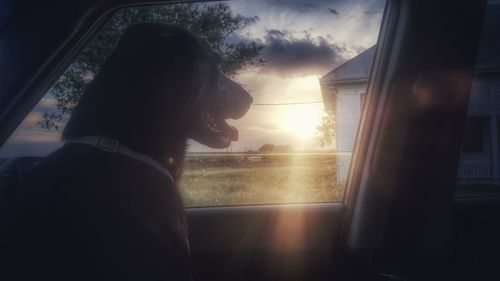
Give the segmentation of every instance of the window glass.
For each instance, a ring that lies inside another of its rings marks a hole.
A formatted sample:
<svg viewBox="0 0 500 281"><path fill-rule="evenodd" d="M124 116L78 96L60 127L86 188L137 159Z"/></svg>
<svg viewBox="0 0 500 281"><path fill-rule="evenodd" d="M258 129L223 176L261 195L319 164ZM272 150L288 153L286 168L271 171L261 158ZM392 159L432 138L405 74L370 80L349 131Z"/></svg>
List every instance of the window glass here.
<svg viewBox="0 0 500 281"><path fill-rule="evenodd" d="M465 126L464 137L457 179L457 196L472 196L500 194L500 125L499 121L500 111L500 28L500 1L490 1L487 8L483 25L479 48L476 61L467 118Z"/></svg>
<svg viewBox="0 0 500 281"><path fill-rule="evenodd" d="M248 113L240 119L227 122L239 129L239 140L224 149L214 149L190 140L179 185L187 206L205 206L288 203L333 202L342 200L354 144L384 7L385 1L279 1L262 0L168 5L127 8L117 11L89 43L4 145L0 149L0 160L25 156L45 157L62 146L61 135L79 99L116 45L122 33L130 26L144 22L162 22L185 27L204 40L222 56L221 70L252 94L254 102Z"/></svg>

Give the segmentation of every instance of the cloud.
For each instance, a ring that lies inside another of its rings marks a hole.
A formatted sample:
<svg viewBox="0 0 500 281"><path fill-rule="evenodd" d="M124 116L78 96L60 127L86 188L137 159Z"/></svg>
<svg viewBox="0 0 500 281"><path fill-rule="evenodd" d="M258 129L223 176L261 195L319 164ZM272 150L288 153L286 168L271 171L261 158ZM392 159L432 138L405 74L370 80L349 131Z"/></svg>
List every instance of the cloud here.
<svg viewBox="0 0 500 281"><path fill-rule="evenodd" d="M266 63L262 70L267 71L274 72L282 76L286 76L299 77L311 75L321 75L330 70L345 59L342 54L346 49L336 44L329 43L324 37L320 36L313 38L306 33L305 38L298 39L288 35L288 31L278 30L269 30L265 38L264 47L261 55Z"/></svg>
<svg viewBox="0 0 500 281"><path fill-rule="evenodd" d="M44 112L57 110L57 102L54 98L45 96L47 97L43 97L40 101L36 106L34 110L35 111L37 111Z"/></svg>
<svg viewBox="0 0 500 281"><path fill-rule="evenodd" d="M319 6L317 4L309 3L302 3L298 5L297 5L291 8L294 10L300 13L306 13L312 11L310 10L315 10L319 9Z"/></svg>
<svg viewBox="0 0 500 281"><path fill-rule="evenodd" d="M339 13L336 9L330 8L328 8L328 12L330 13L338 16L339 14Z"/></svg>
<svg viewBox="0 0 500 281"><path fill-rule="evenodd" d="M310 8L308 9L315 8L313 9L323 6L328 6L328 5L340 3L349 2L349 0L310 0L306 1L302 0L274 0L270 1L266 0L261 1L269 5L281 8L287 8L291 9L300 10L301 9L297 7L301 7Z"/></svg>
<svg viewBox="0 0 500 281"><path fill-rule="evenodd" d="M362 13L369 15L377 14L381 14L384 12L380 10L367 10L369 11L365 11Z"/></svg>

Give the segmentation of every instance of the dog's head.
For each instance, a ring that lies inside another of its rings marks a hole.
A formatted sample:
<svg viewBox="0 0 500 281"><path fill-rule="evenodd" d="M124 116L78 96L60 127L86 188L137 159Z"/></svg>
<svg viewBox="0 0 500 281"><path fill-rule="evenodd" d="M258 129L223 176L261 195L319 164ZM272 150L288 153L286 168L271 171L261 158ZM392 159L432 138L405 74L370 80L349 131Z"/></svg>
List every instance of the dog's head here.
<svg viewBox="0 0 500 281"><path fill-rule="evenodd" d="M118 140L129 147L153 154L167 145L182 146L185 142L185 138L191 138L205 145L215 148L225 148L238 138L238 130L226 123L225 119L238 119L247 112L252 102L251 96L239 85L222 73L219 67L221 59L219 55L210 48L208 44L184 29L163 24L149 24L134 25L125 32L117 46L87 89L65 129L64 137L69 138L81 135L101 135Z"/></svg>
<svg viewBox="0 0 500 281"><path fill-rule="evenodd" d="M200 88L198 97L188 117L189 137L203 144L213 148L224 148L229 146L232 141L237 141L239 136L238 129L230 125L225 121L228 119L239 119L248 111L253 100L249 93L238 84L221 72L218 65L210 62L205 62L200 65Z"/></svg>
<svg viewBox="0 0 500 281"><path fill-rule="evenodd" d="M190 47L194 58L193 64L194 68L193 73L193 90L190 95L190 101L187 107L185 122L181 125L188 131L186 136L212 148L225 148L229 146L232 141L237 141L239 137L239 132L234 126L230 126L226 121L228 119L238 119L245 115L249 109L253 100L249 93L238 84L223 73L220 67L222 59L207 43L198 37L183 29L175 28L170 36L175 40L182 41L181 47L185 48Z"/></svg>

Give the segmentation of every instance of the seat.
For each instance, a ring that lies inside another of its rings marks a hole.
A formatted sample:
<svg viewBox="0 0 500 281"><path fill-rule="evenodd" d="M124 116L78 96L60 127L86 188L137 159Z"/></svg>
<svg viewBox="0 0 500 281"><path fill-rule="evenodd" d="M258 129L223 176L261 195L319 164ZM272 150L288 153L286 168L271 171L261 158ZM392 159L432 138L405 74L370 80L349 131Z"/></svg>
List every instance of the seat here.
<svg viewBox="0 0 500 281"><path fill-rule="evenodd" d="M10 190L14 188L20 184L23 180L44 158L42 157L34 157L28 156L26 157L21 157L9 159L1 164L0 165L0 198Z"/></svg>

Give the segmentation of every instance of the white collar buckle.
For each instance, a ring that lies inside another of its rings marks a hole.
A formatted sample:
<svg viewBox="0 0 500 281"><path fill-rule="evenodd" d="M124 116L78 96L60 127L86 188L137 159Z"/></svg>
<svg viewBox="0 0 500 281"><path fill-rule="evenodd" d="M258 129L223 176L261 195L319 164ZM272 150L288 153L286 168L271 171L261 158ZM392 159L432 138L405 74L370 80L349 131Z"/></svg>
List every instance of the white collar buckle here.
<svg viewBox="0 0 500 281"><path fill-rule="evenodd" d="M115 153L117 152L120 145L118 140L115 140L104 137L100 135L98 135L96 139L95 146L100 149L108 152Z"/></svg>

